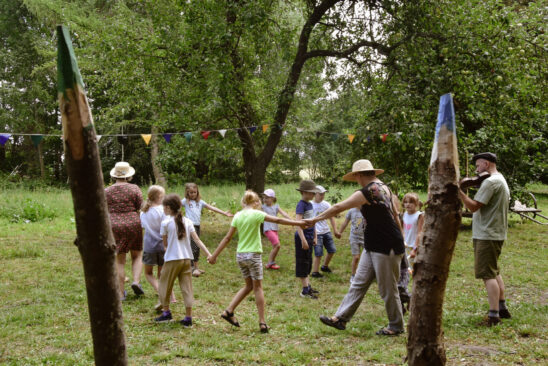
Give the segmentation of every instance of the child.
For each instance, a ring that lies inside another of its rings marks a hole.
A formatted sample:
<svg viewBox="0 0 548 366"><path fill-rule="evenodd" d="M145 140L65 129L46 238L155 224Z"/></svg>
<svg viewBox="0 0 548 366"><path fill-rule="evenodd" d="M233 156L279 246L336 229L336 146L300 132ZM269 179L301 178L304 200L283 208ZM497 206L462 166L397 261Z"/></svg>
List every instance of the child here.
<svg viewBox="0 0 548 366"><path fill-rule="evenodd" d="M262 249L260 233L260 226L264 221L288 225L300 225L305 227L304 221L298 221L280 218L268 215L264 212L259 210L261 204L258 196L255 192L248 190L244 195L241 202L243 209L236 214L233 219L230 228L228 232L212 255L208 257L209 264L215 264L218 257L224 248L228 245L237 229L239 236L236 259L245 280L245 286L238 291L226 309L220 316L234 326L239 327L239 323L234 316L234 311L244 298L253 290L258 311L260 330L263 333L268 333L269 329L265 321L264 310L264 297L262 285L263 273L262 261L261 257Z"/></svg>
<svg viewBox="0 0 548 366"><path fill-rule="evenodd" d="M325 219L315 223L315 229L317 237L317 245L314 246L314 250L313 267L311 277L318 278L323 276L319 271L321 258L323 255L323 247L325 246L327 253L324 263L321 267L321 272L332 273L331 269L329 268L329 264L335 253L336 249L331 232ZM322 186L318 185L316 186L317 192L312 203L314 215L315 217L331 207L331 205L326 201L324 201L325 193L328 191ZM330 216L329 220L335 236L339 235L336 228L336 224L334 218Z"/></svg>
<svg viewBox="0 0 548 366"><path fill-rule="evenodd" d="M185 186L185 197L182 201L182 204L185 208L185 217L189 218L193 223L198 238L200 234L201 212L204 207L212 211L230 217L234 216L228 211L223 211L215 207L208 204L202 200L198 187L195 183L187 183ZM195 242L191 239L192 252L194 257L193 264L193 269L192 276L198 277L205 272L198 268L198 264L200 253L199 249Z"/></svg>
<svg viewBox="0 0 548 366"><path fill-rule="evenodd" d="M421 238L424 221L424 214L419 210L422 205L417 194L415 193L408 193L404 195L403 202L403 206L405 210L402 221L404 236L406 250L406 254L409 260L411 267L412 268L417 252L419 243Z"/></svg>
<svg viewBox="0 0 548 366"><path fill-rule="evenodd" d="M312 266L312 246L316 245L317 241L315 226L304 229L298 228L294 235L295 245L296 269L296 277L299 278L302 286L301 297L312 299L317 299L317 291L312 289L309 280L309 276ZM297 189L301 194L301 198L296 207L296 220L306 219L310 219L314 217L313 206L310 202L318 191L315 184L312 180L303 180Z"/></svg>
<svg viewBox="0 0 548 366"><path fill-rule="evenodd" d="M348 224L351 223L350 234L349 238L352 256L352 269L350 283L353 281L357 268L361 252L364 247L364 242L365 220L358 207L349 209L345 217L345 220L342 224L339 230L339 234L336 238L340 238Z"/></svg>
<svg viewBox="0 0 548 366"><path fill-rule="evenodd" d="M280 268L278 264L276 264L275 260L280 248L280 243L278 233L278 225L275 223L265 222L263 230L264 234L268 239L272 245L272 249L270 253L268 262L265 268L276 270ZM278 212L287 219L292 219L286 212L282 210L276 202L277 200L275 195L275 191L271 189L264 190L264 203L262 206L262 210L271 216L277 216Z"/></svg>
<svg viewBox="0 0 548 366"><path fill-rule="evenodd" d="M164 263L164 255L165 251L160 233L161 223L166 217L163 210L162 201L165 195L165 191L163 187L157 185L153 185L149 187L147 194L147 200L141 211L140 217L142 228L145 230L143 238L144 246L143 257L143 261L145 272L145 277L158 294L158 282L153 273L154 266L158 266L157 273L157 278L160 278L162 267ZM160 301L155 307L156 310L160 310L162 306ZM172 302L176 301L173 292L170 297Z"/></svg>
<svg viewBox="0 0 548 366"><path fill-rule="evenodd" d="M194 299L193 295L191 270L191 261L193 257L190 241L190 237L195 241L196 245L204 251L209 257L211 254L196 233L192 222L187 218L183 218L181 210L181 198L176 194L169 194L164 198L163 203L164 213L170 217L162 222L160 232L162 236L164 246L166 249L164 259L164 266L160 276L159 289L160 300L162 304L163 310L163 314L155 319L156 322L164 322L172 320L172 316L169 306L169 299L175 280L178 279L185 305L186 315L181 324L186 327L192 327L192 307Z"/></svg>

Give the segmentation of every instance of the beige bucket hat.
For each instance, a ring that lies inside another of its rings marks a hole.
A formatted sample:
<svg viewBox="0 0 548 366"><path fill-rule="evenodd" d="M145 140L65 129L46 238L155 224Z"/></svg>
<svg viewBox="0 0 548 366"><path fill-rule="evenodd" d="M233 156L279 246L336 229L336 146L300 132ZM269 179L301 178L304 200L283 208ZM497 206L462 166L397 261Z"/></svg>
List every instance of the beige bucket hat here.
<svg viewBox="0 0 548 366"><path fill-rule="evenodd" d="M309 180L302 180L300 183L299 188L296 188L296 190L303 192L308 192L317 193L318 191L314 182L315 181Z"/></svg>
<svg viewBox="0 0 548 366"><path fill-rule="evenodd" d="M110 176L114 178L127 178L132 177L135 173L135 168L131 167L129 163L125 162L117 162L114 167L110 172Z"/></svg>
<svg viewBox="0 0 548 366"><path fill-rule="evenodd" d="M361 159L354 162L352 168L352 172L347 173L343 176L343 180L348 181L356 181L355 177L357 173L363 172L374 171L375 175L379 175L383 173L385 171L382 169L375 169L370 161L365 159Z"/></svg>

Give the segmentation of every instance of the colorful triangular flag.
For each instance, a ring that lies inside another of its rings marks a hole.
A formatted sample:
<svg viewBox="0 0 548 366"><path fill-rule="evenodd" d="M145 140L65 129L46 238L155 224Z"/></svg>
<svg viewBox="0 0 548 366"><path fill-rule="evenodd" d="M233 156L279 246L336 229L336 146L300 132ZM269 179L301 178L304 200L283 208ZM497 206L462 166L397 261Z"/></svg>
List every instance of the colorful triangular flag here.
<svg viewBox="0 0 548 366"><path fill-rule="evenodd" d="M42 140L44 136L42 135L31 135L31 139L34 146L37 147L40 143Z"/></svg>
<svg viewBox="0 0 548 366"><path fill-rule="evenodd" d="M98 143L102 137L102 135L96 135L96 142Z"/></svg>
<svg viewBox="0 0 548 366"><path fill-rule="evenodd" d="M386 142L388 134L386 133L382 134L381 133L380 137L382 141L382 142Z"/></svg>
<svg viewBox="0 0 548 366"><path fill-rule="evenodd" d="M184 136L187 142L190 142L192 137L192 132L186 132L185 131Z"/></svg>
<svg viewBox="0 0 548 366"><path fill-rule="evenodd" d="M168 143L172 142L171 141L172 134L168 133L164 134L163 135L163 136L166 142Z"/></svg>
<svg viewBox="0 0 548 366"><path fill-rule="evenodd" d="M335 133L331 133L330 135L332 141L336 141L338 139L339 135Z"/></svg>
<svg viewBox="0 0 548 366"><path fill-rule="evenodd" d="M146 145L148 146L150 142L152 135L150 134L141 134L141 136L143 139Z"/></svg>
<svg viewBox="0 0 548 366"><path fill-rule="evenodd" d="M265 133L266 133L267 129L268 131L269 125L267 124L263 125L262 126L262 132Z"/></svg>
<svg viewBox="0 0 548 366"><path fill-rule="evenodd" d="M302 128L296 128L297 132L301 133L302 132L305 130Z"/></svg>
<svg viewBox="0 0 548 366"><path fill-rule="evenodd" d="M201 134L204 139L207 140L211 132L212 131L201 131Z"/></svg>
<svg viewBox="0 0 548 366"><path fill-rule="evenodd" d="M249 127L248 128L248 129L251 135L257 128L257 126L251 126Z"/></svg>
<svg viewBox="0 0 548 366"><path fill-rule="evenodd" d="M223 129L218 131L220 135L224 138L227 131L226 129Z"/></svg>
<svg viewBox="0 0 548 366"><path fill-rule="evenodd" d="M11 134L0 134L0 145L3 146L5 145L9 138L10 138Z"/></svg>
<svg viewBox="0 0 548 366"><path fill-rule="evenodd" d="M352 143L355 137L355 135L353 134L348 134L347 136L350 143Z"/></svg>

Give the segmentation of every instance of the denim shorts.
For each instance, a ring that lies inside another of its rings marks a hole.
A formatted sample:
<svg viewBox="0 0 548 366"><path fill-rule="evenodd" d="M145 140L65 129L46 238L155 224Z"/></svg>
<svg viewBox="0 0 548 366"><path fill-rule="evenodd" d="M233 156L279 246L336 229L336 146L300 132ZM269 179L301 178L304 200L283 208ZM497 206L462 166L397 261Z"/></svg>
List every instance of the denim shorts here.
<svg viewBox="0 0 548 366"><path fill-rule="evenodd" d="M165 252L155 252L151 253L147 252L143 252L142 260L143 264L153 266L157 265L159 266L163 266L164 264L164 256Z"/></svg>
<svg viewBox="0 0 548 366"><path fill-rule="evenodd" d="M323 247L325 246L327 253L332 254L336 252L336 248L332 237L331 232L328 232L324 234L318 234L317 237L317 243L314 247L314 256L319 257L323 256Z"/></svg>
<svg viewBox="0 0 548 366"><path fill-rule="evenodd" d="M252 280L263 280L263 272L262 257L261 253L237 253L236 258L241 272L243 277L246 278L251 277Z"/></svg>

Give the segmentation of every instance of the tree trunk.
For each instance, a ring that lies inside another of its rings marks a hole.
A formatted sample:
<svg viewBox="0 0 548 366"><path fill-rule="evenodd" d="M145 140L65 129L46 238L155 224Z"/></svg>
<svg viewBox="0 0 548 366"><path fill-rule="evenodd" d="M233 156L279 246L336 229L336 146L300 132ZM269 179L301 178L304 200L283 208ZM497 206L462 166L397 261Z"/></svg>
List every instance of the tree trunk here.
<svg viewBox="0 0 548 366"><path fill-rule="evenodd" d="M410 307L410 316L408 326L408 364L412 366L423 365L433 366L445 364L446 358L443 340L442 319L444 294L452 257L461 221L461 202L458 196L458 182L459 174L454 112L450 93L441 97L436 134L429 171L429 187L423 237L414 266L413 289Z"/></svg>
<svg viewBox="0 0 548 366"><path fill-rule="evenodd" d="M96 136L87 100L67 29L59 25L57 29L58 37L58 84L65 148L65 158L74 205L77 236L75 243L81 255L83 263L94 350L95 365L126 365L127 361L121 304L115 262L115 243L111 228L104 191L102 170L96 140Z"/></svg>
<svg viewBox="0 0 548 366"><path fill-rule="evenodd" d="M43 156L42 149L42 142L40 142L37 147L38 161L39 162L40 174L41 179L45 179L45 169Z"/></svg>
<svg viewBox="0 0 548 366"><path fill-rule="evenodd" d="M151 162L154 176L156 184L166 187L166 181L165 176L159 163L158 162L158 155L159 157L158 148L158 142L157 129L154 125L152 128L152 135L150 143L151 145Z"/></svg>

